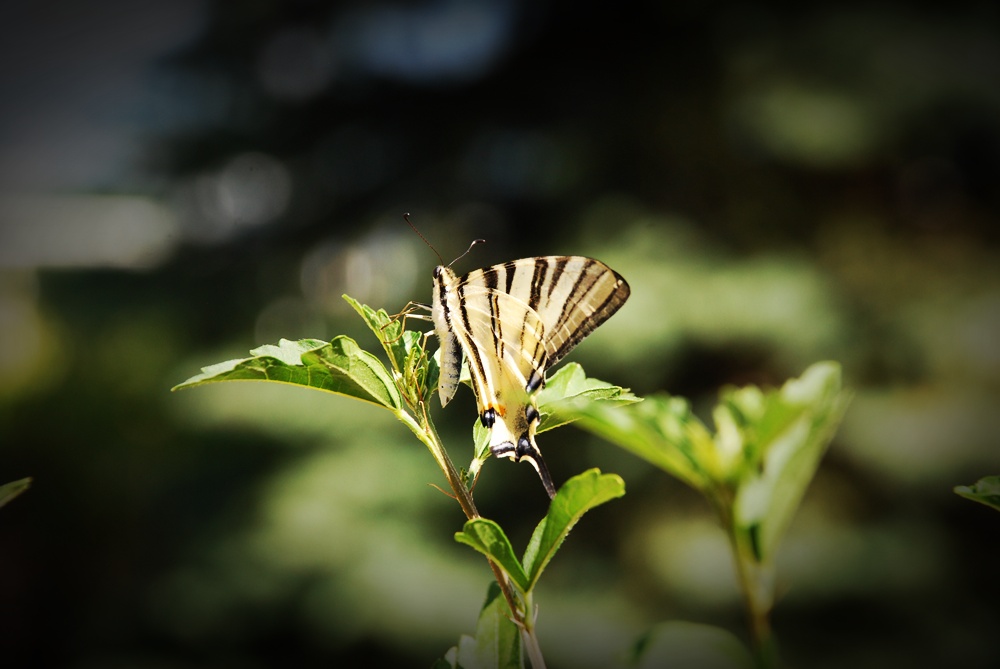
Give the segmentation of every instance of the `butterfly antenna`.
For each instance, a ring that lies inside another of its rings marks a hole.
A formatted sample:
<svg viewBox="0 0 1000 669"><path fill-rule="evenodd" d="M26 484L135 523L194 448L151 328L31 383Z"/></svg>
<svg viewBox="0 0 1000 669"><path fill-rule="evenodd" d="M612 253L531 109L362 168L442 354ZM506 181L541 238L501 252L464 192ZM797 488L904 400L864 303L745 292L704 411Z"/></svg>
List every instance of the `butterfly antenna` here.
<svg viewBox="0 0 1000 669"><path fill-rule="evenodd" d="M403 214L403 218L411 228L425 243L435 254L439 258L439 263L443 265L443 259L435 248L422 234L409 219L409 212Z"/></svg>
<svg viewBox="0 0 1000 669"><path fill-rule="evenodd" d="M486 239L474 239L466 251L462 254L449 263L449 267L469 253L475 245L482 243L486 243Z"/></svg>

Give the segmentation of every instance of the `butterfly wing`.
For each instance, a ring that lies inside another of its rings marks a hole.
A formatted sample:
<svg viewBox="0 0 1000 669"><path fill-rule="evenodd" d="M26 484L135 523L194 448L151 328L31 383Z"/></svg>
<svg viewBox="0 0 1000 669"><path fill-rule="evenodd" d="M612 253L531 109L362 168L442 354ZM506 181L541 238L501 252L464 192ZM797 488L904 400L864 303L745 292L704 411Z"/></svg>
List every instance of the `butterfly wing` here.
<svg viewBox="0 0 1000 669"><path fill-rule="evenodd" d="M449 295L457 286L457 278L451 270L440 265L434 272L434 291L431 312L431 316L435 326L435 332L439 342L439 376L438 393L443 408L449 403L458 387L461 371L463 349L452 325L454 318L450 304Z"/></svg>
<svg viewBox="0 0 1000 669"><path fill-rule="evenodd" d="M615 312L627 298L630 290L622 278L600 262L582 257L548 256L518 260L475 271L459 278L445 266L435 269L435 291L432 312L442 348L439 392L443 405L452 398L458 381L462 351L469 360L469 369L482 423L491 430L490 448L495 455L519 461L526 458L536 469L550 498L556 492L534 437L539 415L533 396L543 383L545 371Z"/></svg>
<svg viewBox="0 0 1000 669"><path fill-rule="evenodd" d="M578 256L543 256L509 262L502 266L507 275L514 273L512 287L517 286L528 296L528 305L539 314L546 331L545 345L548 366L555 365L590 333L614 314L630 296L630 288L623 278L600 261Z"/></svg>

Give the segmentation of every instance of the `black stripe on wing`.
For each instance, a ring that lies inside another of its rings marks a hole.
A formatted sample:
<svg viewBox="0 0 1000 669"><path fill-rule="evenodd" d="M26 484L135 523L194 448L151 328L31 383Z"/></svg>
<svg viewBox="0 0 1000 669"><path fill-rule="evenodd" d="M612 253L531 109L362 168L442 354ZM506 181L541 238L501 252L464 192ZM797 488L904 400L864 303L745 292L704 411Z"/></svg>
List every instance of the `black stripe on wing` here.
<svg viewBox="0 0 1000 669"><path fill-rule="evenodd" d="M462 304L465 329L471 333L464 292L466 288L480 289L491 295L505 293L504 301L496 297L488 299L482 310L489 317L494 340L493 347L501 360L506 352L503 325L504 321L510 324L509 318L499 312L508 295L529 309L541 319L545 335L528 351L519 351L521 356L527 355L538 363L533 370L541 373L567 354L588 335L617 311L629 296L630 288L622 277L599 261L579 256L542 256L512 261L468 273L458 280L458 298ZM483 362L477 360L482 378L486 378ZM491 348L487 342L479 342L485 351ZM526 314L522 330L528 321Z"/></svg>
<svg viewBox="0 0 1000 669"><path fill-rule="evenodd" d="M453 326L453 330L462 341L466 356L469 361L470 371L477 397L482 399L484 395L489 396L488 382L489 378L482 355L472 336L472 328L469 315L469 303L465 296L466 284L460 283L457 288L458 303L462 321L460 329Z"/></svg>
<svg viewBox="0 0 1000 669"><path fill-rule="evenodd" d="M567 337L553 350L549 350L549 364L555 364L586 337L615 313L624 303L630 295L630 288L622 277L605 266L592 260L593 264L584 271L574 285L574 289L566 300L558 320L548 328L551 342L563 332L567 326L572 327ZM580 316L579 323L572 324Z"/></svg>

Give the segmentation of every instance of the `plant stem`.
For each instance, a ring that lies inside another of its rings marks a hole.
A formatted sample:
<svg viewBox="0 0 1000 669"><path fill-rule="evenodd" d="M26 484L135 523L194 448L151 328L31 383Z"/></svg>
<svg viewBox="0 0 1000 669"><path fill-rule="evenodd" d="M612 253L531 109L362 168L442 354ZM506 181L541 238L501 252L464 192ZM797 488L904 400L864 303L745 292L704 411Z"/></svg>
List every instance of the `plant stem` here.
<svg viewBox="0 0 1000 669"><path fill-rule="evenodd" d="M759 669L772 669L778 666L777 652L770 623L770 614L773 602L773 570L770 565L759 563L746 549L738 550L737 560L740 584L743 590L748 620L753 641L755 655Z"/></svg>
<svg viewBox="0 0 1000 669"><path fill-rule="evenodd" d="M531 668L534 669L545 669L546 667L537 638L533 632L522 628L521 632L522 642L528 656Z"/></svg>
<svg viewBox="0 0 1000 669"><path fill-rule="evenodd" d="M527 593L524 603L525 605L524 620L520 623L522 643L527 653L532 669L545 669L545 663L535 632L532 598L530 593Z"/></svg>
<svg viewBox="0 0 1000 669"><path fill-rule="evenodd" d="M419 409L421 416L421 430L426 438L422 439L431 451L443 472L456 498L468 519L480 517L471 494L457 469L451 460L434 426L425 402L420 402Z"/></svg>
<svg viewBox="0 0 1000 669"><path fill-rule="evenodd" d="M393 367L393 378L403 398L415 398L405 400L410 410L401 408L395 411L397 418L406 425L429 450L440 468L467 518L471 520L480 517L471 494L463 478L452 462L434 426L423 395L418 389L415 394L408 393L407 378L399 368L389 344L377 331L377 335ZM524 647L527 652L533 669L545 669L545 664L535 635L530 600L526 601L522 611L513 587L504 571L494 561L487 559L511 612L512 621L520 628Z"/></svg>
<svg viewBox="0 0 1000 669"><path fill-rule="evenodd" d="M731 490L723 487L710 489L706 493L717 513L731 545L739 585L742 592L756 663L759 669L775 669L779 666L777 650L770 623L770 615L774 598L774 567L768 562L762 563L757 558L749 536L737 527L733 511L734 496Z"/></svg>
<svg viewBox="0 0 1000 669"><path fill-rule="evenodd" d="M480 517L474 501L461 476L451 460L432 422L425 403L421 402L419 408L421 420L417 421L408 412L400 411L399 417L429 449L445 476L456 498L468 519ZM544 669L545 665L533 629L530 618L530 606L525 605L525 610L521 612L514 590L505 573L497 564L487 558L489 564L499 585L516 624L521 627L525 645L535 669Z"/></svg>

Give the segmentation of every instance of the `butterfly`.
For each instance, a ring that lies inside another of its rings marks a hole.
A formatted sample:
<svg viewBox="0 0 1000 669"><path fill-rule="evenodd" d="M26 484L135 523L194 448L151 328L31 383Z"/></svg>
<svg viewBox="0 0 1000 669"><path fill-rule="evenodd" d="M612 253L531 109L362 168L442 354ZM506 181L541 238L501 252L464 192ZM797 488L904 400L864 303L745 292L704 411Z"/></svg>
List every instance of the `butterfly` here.
<svg viewBox="0 0 1000 669"><path fill-rule="evenodd" d="M598 260L577 256L542 256L515 260L458 275L447 266L439 265L433 273L434 290L431 315L440 344L440 371L438 393L443 407L453 398L459 382L463 357L468 360L468 367L482 425L491 430L489 447L494 456L527 461L535 468L550 499L556 495L550 474L534 439L540 417L534 396L544 384L546 370L556 363L624 304L631 291L624 278Z"/></svg>

